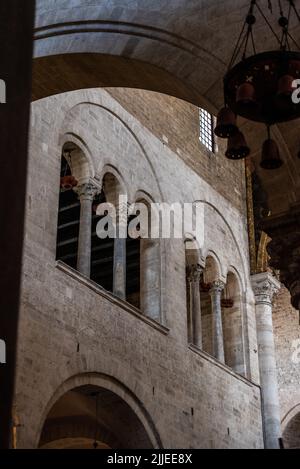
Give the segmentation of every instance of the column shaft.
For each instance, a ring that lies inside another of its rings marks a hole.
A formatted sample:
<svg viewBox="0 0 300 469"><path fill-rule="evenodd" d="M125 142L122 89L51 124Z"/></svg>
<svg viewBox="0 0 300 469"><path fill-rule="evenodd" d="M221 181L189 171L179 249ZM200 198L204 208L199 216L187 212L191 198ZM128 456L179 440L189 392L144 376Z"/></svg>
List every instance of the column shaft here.
<svg viewBox="0 0 300 469"><path fill-rule="evenodd" d="M116 238L114 244L114 257L113 280L113 293L121 299L126 300L126 251L127 253L126 244L126 239L120 238Z"/></svg>
<svg viewBox="0 0 300 469"><path fill-rule="evenodd" d="M224 346L223 331L222 320L221 297L222 292L225 286L223 282L219 281L215 281L212 285L210 292L212 309L212 348L214 357L220 361L224 363L225 361Z"/></svg>
<svg viewBox="0 0 300 469"><path fill-rule="evenodd" d="M201 310L200 287L201 267L198 265L192 265L188 267L188 273L187 271L190 293L189 291L189 296L190 306L189 304L191 318L190 319L191 325L190 323L191 328L189 334L190 335L194 345L202 349L202 325Z"/></svg>
<svg viewBox="0 0 300 469"><path fill-rule="evenodd" d="M273 331L272 312L272 297L280 287L279 282L268 273L264 273L253 276L252 280L256 303L256 313L258 352L260 375L260 380L262 391L264 420L266 440L266 447L269 449L279 449L279 439L281 436L281 426L277 376L277 370L275 354L275 347Z"/></svg>
<svg viewBox="0 0 300 469"><path fill-rule="evenodd" d="M95 196L99 191L99 189L93 185L89 183L78 186L75 190L79 197L81 206L80 215L79 242L78 244L77 270L85 276L90 277L91 269L91 248L92 226L92 206L93 200Z"/></svg>
<svg viewBox="0 0 300 469"><path fill-rule="evenodd" d="M114 247L114 257L113 280L113 293L121 299L126 300L126 281L127 247L127 217L128 213L127 200L123 201L119 199L117 214L117 221L116 232L117 236L115 240Z"/></svg>

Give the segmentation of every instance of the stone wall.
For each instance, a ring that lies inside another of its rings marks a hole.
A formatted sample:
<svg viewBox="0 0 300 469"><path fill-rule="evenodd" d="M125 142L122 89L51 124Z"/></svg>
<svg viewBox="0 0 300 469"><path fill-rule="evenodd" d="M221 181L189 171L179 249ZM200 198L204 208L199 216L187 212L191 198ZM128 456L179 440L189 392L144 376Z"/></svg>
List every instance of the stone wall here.
<svg viewBox="0 0 300 469"><path fill-rule="evenodd" d="M281 408L282 426L284 431L290 421L300 410L300 335L299 314L292 306L289 292L283 287L280 291L275 300L273 315L276 352L276 356L278 371L279 392Z"/></svg>
<svg viewBox="0 0 300 469"><path fill-rule="evenodd" d="M105 377L111 383L120 383L147 413L165 448L183 448L259 448L263 447L260 390L254 382L258 382L256 331L253 299L248 270L248 247L245 210L239 210L190 168L170 146L155 135L140 121L126 110L105 91L89 90L65 94L36 102L32 107L30 158L28 184L22 303L16 395L16 409L21 425L18 430L18 447L37 447L46 416L60 389L71 379L79 383L83 376ZM241 285L244 358L246 380L208 355L187 344L187 324L184 240L162 240L161 245L161 295L162 325L148 319L127 303L117 299L74 271L55 261L60 164L62 145L68 141L75 142L86 156L91 176L99 182L109 168L118 171L127 190L129 201L133 201L142 194L148 194L154 201L183 202L200 201L202 229L199 244L200 256L204 263L207 255L214 255L218 262L220 278L225 282L229 270L235 272ZM182 130L182 122L174 117L174 142ZM205 154L199 144L199 158L218 158ZM145 93L145 107L151 104L151 94ZM170 107L165 110L172 119L172 109L177 116L177 109ZM189 116L195 129L196 113Z"/></svg>
<svg viewBox="0 0 300 469"><path fill-rule="evenodd" d="M181 157L190 167L240 211L245 212L246 195L245 191L244 162L233 162L226 159L224 155L227 143L216 137L216 144L219 150L217 154L211 154L199 141L199 109L195 106L173 97L156 93L150 93L145 95L144 91L128 89L112 88L106 90L116 99L152 133L175 153Z"/></svg>

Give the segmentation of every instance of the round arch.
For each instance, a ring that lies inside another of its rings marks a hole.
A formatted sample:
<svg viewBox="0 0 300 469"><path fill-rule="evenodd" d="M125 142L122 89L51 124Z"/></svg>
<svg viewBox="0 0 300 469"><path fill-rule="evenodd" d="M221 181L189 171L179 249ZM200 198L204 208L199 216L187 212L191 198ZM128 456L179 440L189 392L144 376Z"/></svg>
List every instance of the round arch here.
<svg viewBox="0 0 300 469"><path fill-rule="evenodd" d="M60 441L66 438L84 438L90 440L96 439L100 443L116 449L124 448L162 448L162 443L155 426L148 412L133 392L113 377L97 373L84 373L70 378L61 384L45 407L43 411L36 437L36 447L43 446L53 441ZM97 408L95 404L96 395L98 400ZM133 428L130 432L129 427Z"/></svg>
<svg viewBox="0 0 300 469"><path fill-rule="evenodd" d="M205 274L205 282L210 283L219 279L221 278L222 272L220 260L216 253L213 251L209 250L206 255L205 258L205 266L204 270Z"/></svg>
<svg viewBox="0 0 300 469"><path fill-rule="evenodd" d="M83 155L88 167L88 173L89 177L94 178L95 176L95 171L92 154L88 146L82 138L73 133L69 132L61 136L59 140L59 145L62 149L63 148L67 145L73 145L75 149L77 147L78 151Z"/></svg>
<svg viewBox="0 0 300 469"><path fill-rule="evenodd" d="M147 169L153 180L152 186L148 188L148 191L153 189L155 193L153 194L156 200L163 200L162 190L159 181L159 176L151 158L148 153L149 149L146 149L146 142L141 134L138 135L138 129L135 127L134 122L127 122L128 114L121 115L120 109L115 109L111 107L111 102L106 102L105 98L102 94L101 97L100 102L96 102L94 95L91 99L76 101L68 106L68 112L61 123L61 127L65 132L60 138L60 142L64 137L64 135L75 135L72 130L73 126L72 119L73 121L72 113L76 111L82 113L85 106L90 106L97 111L102 113L110 119L115 119L115 122L129 135L132 140L132 144L136 145L136 149L140 152L145 164L149 166ZM98 180L102 178L106 167L110 168L112 167L115 172L119 174L119 178L123 179L124 185L126 185L128 197L133 200L135 194L130 191L131 183L130 179L125 182L125 178L121 175L121 171L117 167L112 158L111 151L106 149L102 155L101 153L101 164L95 167L95 178ZM75 130L77 131L77 126ZM136 190L140 188L135 188Z"/></svg>
<svg viewBox="0 0 300 469"><path fill-rule="evenodd" d="M281 423L282 427L282 431L284 432L287 426L292 419L299 413L300 413L300 403L298 403L292 407L284 416L282 419Z"/></svg>
<svg viewBox="0 0 300 469"><path fill-rule="evenodd" d="M244 291L246 284L246 279L248 278L246 264L247 266L247 262L245 256L243 256L241 249L232 228L226 219L220 211L210 202L202 199L203 200L197 200L193 203L201 203L206 206L213 210L216 214L222 221L226 227L231 238L232 239L238 255L238 258L241 264L242 271L242 275L239 275L239 279L242 281L241 286ZM220 270L220 276L221 274L224 280L226 277L226 270L225 265L222 264L218 256L208 245L203 248L202 256L206 259L209 255L209 253L212 253L212 257L215 257L215 260L218 262Z"/></svg>
<svg viewBox="0 0 300 469"><path fill-rule="evenodd" d="M33 86L35 99L80 88L93 88L103 86L114 86L146 89L165 93L205 107L201 96L214 85L226 69L226 59L202 40L194 40L191 32L198 32L207 16L207 11L210 7L209 0L203 0L200 11L196 2L180 2L175 5L170 2L166 2L158 8L142 0L134 11L129 0L121 3L117 0L95 0L92 4L84 6L73 2L64 2L63 6L41 1L37 3L34 56L34 82ZM232 28L228 28L228 34L234 35Z"/></svg>
<svg viewBox="0 0 300 469"><path fill-rule="evenodd" d="M117 200L114 200L114 197L122 195L128 197L129 191L128 185L126 183L122 175L117 168L111 165L105 165L102 170L98 178L101 182L102 187L105 193L105 181L109 182L108 179L111 179L111 185L115 187L112 187L109 189L114 189L115 193L113 199L111 199L112 193L109 197L108 193L105 194L108 202L117 203Z"/></svg>
<svg viewBox="0 0 300 469"><path fill-rule="evenodd" d="M300 449L300 403L290 410L290 411L285 417L283 421L283 437L284 447L288 449Z"/></svg>

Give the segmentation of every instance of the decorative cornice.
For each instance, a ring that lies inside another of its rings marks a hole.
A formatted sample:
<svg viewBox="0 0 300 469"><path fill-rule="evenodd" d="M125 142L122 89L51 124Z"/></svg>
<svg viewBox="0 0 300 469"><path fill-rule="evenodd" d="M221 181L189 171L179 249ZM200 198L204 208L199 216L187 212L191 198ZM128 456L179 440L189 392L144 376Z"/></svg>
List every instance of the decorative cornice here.
<svg viewBox="0 0 300 469"><path fill-rule="evenodd" d="M272 301L275 294L280 290L281 286L280 282L269 272L265 272L252 276L251 283L252 281L252 286L255 297L256 304L265 304L272 305Z"/></svg>

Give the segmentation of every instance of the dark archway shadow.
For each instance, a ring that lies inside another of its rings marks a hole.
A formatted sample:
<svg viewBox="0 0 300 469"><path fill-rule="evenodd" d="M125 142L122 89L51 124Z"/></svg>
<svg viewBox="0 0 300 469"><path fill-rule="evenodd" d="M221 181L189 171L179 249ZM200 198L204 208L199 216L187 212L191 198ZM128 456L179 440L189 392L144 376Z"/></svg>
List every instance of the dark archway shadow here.
<svg viewBox="0 0 300 469"><path fill-rule="evenodd" d="M109 390L93 385L85 385L71 390L64 394L52 407L44 424L39 444L39 448L64 449L70 448L85 449L92 449L96 441L99 449L111 448L116 449L152 449L153 445L147 432L137 415L128 404L120 396Z"/></svg>
<svg viewBox="0 0 300 469"><path fill-rule="evenodd" d="M116 87L142 89L161 93L176 97L198 106L203 106L203 100L200 95L168 72L156 66L137 60L116 56L94 53L76 53L48 56L33 59L33 82L32 101L61 93L83 89L106 87Z"/></svg>
<svg viewBox="0 0 300 469"><path fill-rule="evenodd" d="M300 412L295 415L291 419L286 426L284 431L283 434L283 439L285 448L290 449L300 449Z"/></svg>

